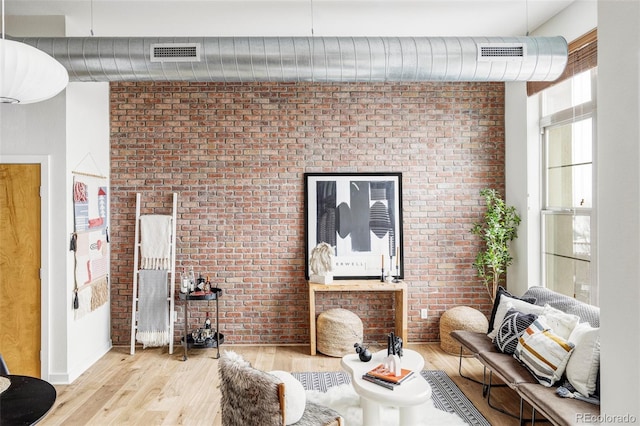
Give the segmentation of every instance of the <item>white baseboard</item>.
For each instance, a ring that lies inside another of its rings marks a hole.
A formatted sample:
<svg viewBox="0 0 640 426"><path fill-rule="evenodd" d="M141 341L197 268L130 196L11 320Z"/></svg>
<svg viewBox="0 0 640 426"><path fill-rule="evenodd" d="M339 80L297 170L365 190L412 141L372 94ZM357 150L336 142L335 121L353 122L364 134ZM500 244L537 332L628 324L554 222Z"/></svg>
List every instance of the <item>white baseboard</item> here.
<svg viewBox="0 0 640 426"><path fill-rule="evenodd" d="M48 381L53 384L67 385L72 383L87 370L108 352L112 349L112 342L110 338L101 347L96 347L94 351L85 358L80 364L72 366L67 373L55 373L49 374Z"/></svg>

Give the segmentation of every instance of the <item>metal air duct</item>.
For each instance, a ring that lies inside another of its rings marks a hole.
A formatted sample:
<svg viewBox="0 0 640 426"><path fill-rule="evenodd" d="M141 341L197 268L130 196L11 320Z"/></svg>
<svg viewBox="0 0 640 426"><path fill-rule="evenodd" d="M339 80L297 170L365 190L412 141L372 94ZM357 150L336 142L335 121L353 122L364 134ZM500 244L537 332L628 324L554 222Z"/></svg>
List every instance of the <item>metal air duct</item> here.
<svg viewBox="0 0 640 426"><path fill-rule="evenodd" d="M447 81L553 81L561 75L567 63L567 43L563 37L243 37L111 38L97 37L73 38L27 38L19 40L49 53L68 70L71 81L180 81L207 82L388 82Z"/></svg>

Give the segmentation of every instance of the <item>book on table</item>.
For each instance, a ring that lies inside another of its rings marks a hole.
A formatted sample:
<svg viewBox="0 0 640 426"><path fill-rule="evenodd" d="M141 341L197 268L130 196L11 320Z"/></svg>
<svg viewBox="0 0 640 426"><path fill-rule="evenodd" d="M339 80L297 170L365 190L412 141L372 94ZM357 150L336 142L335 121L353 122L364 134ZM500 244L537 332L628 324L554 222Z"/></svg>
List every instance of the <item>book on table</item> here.
<svg viewBox="0 0 640 426"><path fill-rule="evenodd" d="M398 385L413 376L414 371L406 369L401 369L401 374L396 377L395 373L387 368L382 364L369 371L362 378L368 377L377 379L393 385Z"/></svg>
<svg viewBox="0 0 640 426"><path fill-rule="evenodd" d="M362 377L363 380L370 382L388 389L390 390L394 390L394 388L399 385L398 384L389 382L386 381L373 376L369 376L366 372Z"/></svg>

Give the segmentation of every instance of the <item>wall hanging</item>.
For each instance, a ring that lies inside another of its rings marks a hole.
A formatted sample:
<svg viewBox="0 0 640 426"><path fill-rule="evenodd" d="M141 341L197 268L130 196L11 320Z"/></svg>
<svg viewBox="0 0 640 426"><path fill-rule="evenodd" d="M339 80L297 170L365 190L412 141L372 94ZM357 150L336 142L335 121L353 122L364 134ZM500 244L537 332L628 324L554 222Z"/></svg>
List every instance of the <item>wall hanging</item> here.
<svg viewBox="0 0 640 426"><path fill-rule="evenodd" d="M108 270L109 257L108 252L108 190L106 177L84 173L74 172L73 185L74 230L72 237L70 249L74 252L74 300L73 304L76 320L107 303L109 299Z"/></svg>
<svg viewBox="0 0 640 426"><path fill-rule="evenodd" d="M310 277L309 259L313 248L324 242L334 248L333 273L335 279L378 279L390 270L392 275L400 279L404 277L403 257L402 214L402 173L305 173L306 248L306 279Z"/></svg>

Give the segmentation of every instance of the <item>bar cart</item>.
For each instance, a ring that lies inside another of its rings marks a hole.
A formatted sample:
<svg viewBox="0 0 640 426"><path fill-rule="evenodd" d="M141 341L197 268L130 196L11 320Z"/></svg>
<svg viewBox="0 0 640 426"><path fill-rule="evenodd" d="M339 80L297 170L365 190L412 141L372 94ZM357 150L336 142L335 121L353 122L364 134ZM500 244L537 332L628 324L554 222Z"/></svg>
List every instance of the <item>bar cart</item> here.
<svg viewBox="0 0 640 426"><path fill-rule="evenodd" d="M220 358L220 346L224 341L224 335L219 332L219 305L218 301L222 294L222 289L214 287L209 291L196 291L188 293L180 293L180 299L185 301L185 315L184 336L182 342L184 350L183 360L186 361L188 358L188 348L217 348L215 359ZM192 301L209 301L215 299L215 328L200 328L189 332L189 309Z"/></svg>

